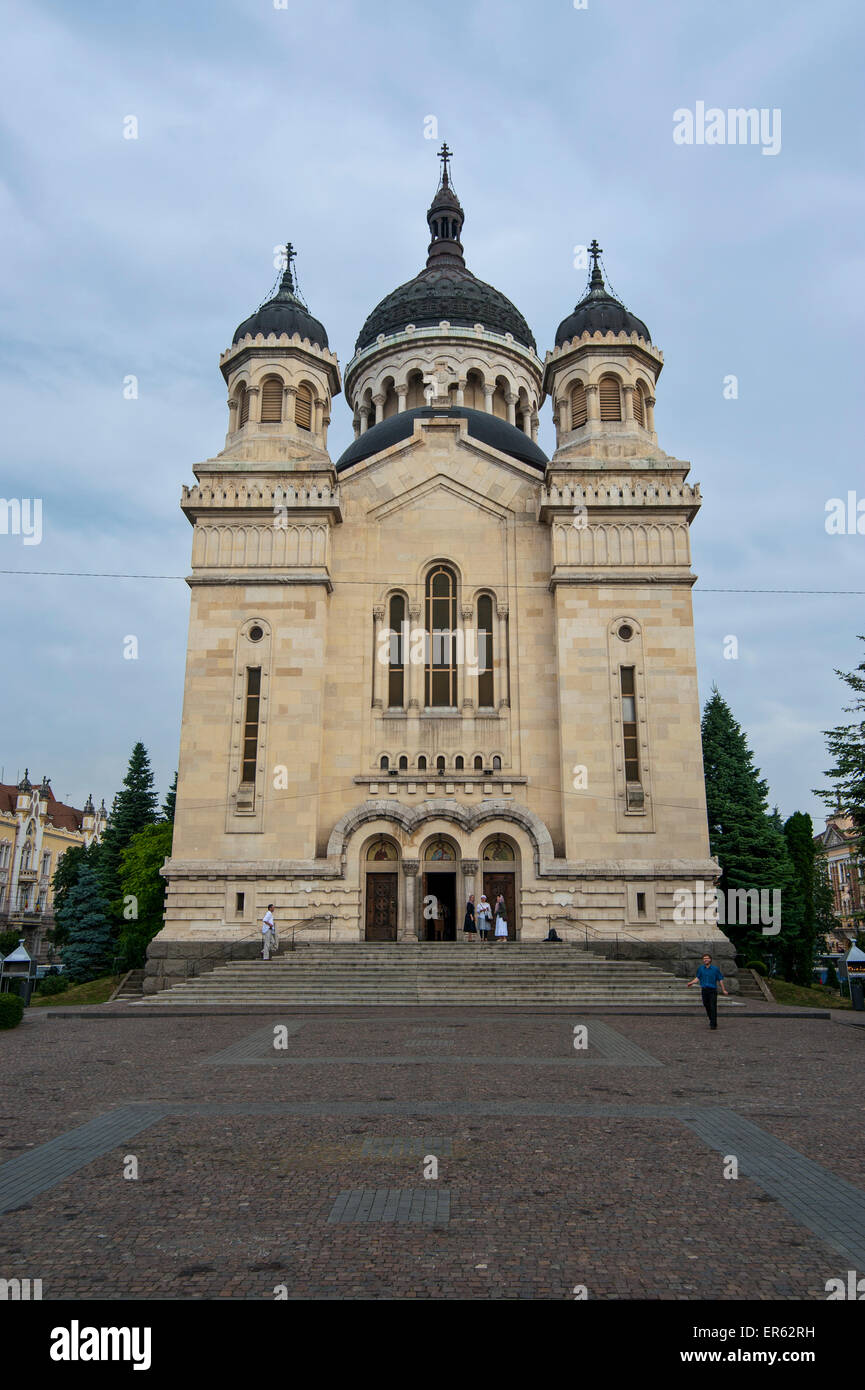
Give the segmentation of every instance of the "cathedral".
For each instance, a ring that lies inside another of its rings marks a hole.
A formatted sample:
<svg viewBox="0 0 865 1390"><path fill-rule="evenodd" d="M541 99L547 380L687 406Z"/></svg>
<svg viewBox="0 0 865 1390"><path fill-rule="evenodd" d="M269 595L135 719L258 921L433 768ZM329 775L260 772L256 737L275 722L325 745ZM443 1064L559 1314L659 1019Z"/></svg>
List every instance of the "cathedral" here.
<svg viewBox="0 0 865 1390"><path fill-rule="evenodd" d="M223 452L193 468L197 483L183 489L182 507L192 527L191 601L173 853L168 863L165 925L150 947L146 988L152 993L225 959L259 953L259 921L271 902L282 937L338 943L460 940L468 895L505 898L510 939L540 943L551 928L602 953L613 943L669 969L686 953L731 950L713 924L681 925L676 890L711 889L720 870L709 854L691 593L690 525L702 502L687 465L659 448L654 411L663 358L648 329L606 286L597 243L592 243L589 283L542 358L527 320L502 292L473 275L463 257L464 216L444 145L438 186L427 212L429 242L425 267L371 309L342 376L325 328L299 296L290 245L278 292L239 325L219 364L228 389L228 429ZM352 413L355 438L336 460L328 452L328 424L342 390ZM548 459L537 441L540 412L550 401L556 448Z"/></svg>

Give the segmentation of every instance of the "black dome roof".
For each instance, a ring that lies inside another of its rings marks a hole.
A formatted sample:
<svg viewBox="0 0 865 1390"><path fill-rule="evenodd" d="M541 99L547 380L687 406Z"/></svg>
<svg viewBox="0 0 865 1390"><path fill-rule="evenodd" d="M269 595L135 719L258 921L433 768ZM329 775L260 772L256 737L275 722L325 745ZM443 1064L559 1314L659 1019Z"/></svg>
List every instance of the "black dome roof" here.
<svg viewBox="0 0 865 1390"><path fill-rule="evenodd" d="M636 333L651 343L649 331L645 323L632 313L608 292L597 263L598 247L594 262L589 291L577 305L572 313L560 323L555 336L555 343L557 347L570 340L581 336L584 332L595 333Z"/></svg>
<svg viewBox="0 0 865 1390"><path fill-rule="evenodd" d="M388 448L392 445L412 436L415 418L447 417L468 419L468 435L543 472L548 462L546 455L523 431L499 417L467 407L452 407L448 408L420 407L398 413L380 422L363 433L353 441L336 462L335 469L339 472Z"/></svg>
<svg viewBox="0 0 865 1390"><path fill-rule="evenodd" d="M431 237L426 267L416 276L387 295L369 315L357 339L355 354L374 343L378 335L402 332L410 323L420 327L437 326L443 319L457 326L472 326L478 322L489 331L503 335L510 332L517 342L536 352L535 340L524 318L512 303L497 289L474 276L465 265L460 238L465 215L450 181L447 161L451 153L445 145L439 153L444 165L440 183L427 214Z"/></svg>
<svg viewBox="0 0 865 1390"><path fill-rule="evenodd" d="M248 334L254 336L260 333L266 336L271 333L291 336L296 333L322 348L328 348L328 337L323 325L312 315L298 297L294 286L291 268L293 254L289 243L287 264L277 294L260 306L258 310L238 326L232 340L232 346Z"/></svg>

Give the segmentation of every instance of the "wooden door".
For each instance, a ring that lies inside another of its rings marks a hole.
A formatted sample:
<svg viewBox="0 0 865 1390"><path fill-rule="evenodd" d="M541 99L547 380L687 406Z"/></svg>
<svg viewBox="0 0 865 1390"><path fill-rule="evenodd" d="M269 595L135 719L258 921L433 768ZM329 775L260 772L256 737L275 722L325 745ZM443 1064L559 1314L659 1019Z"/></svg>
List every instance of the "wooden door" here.
<svg viewBox="0 0 865 1390"><path fill-rule="evenodd" d="M500 894L504 897L508 927L508 936L510 940L516 939L515 894L515 875L511 872L498 872L485 870L483 876L483 890L494 913L496 899ZM493 916L490 929L491 939L495 929L495 917Z"/></svg>
<svg viewBox="0 0 865 1390"><path fill-rule="evenodd" d="M366 877L366 912L365 937L367 941L397 941L398 876L393 873L368 873Z"/></svg>

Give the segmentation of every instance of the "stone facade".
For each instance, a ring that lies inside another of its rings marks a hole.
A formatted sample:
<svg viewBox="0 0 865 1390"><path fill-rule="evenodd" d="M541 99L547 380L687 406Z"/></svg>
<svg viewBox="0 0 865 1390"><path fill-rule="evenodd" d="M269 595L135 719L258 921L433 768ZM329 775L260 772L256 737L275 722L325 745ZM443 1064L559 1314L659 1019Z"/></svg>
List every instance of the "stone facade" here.
<svg viewBox="0 0 865 1390"><path fill-rule="evenodd" d="M167 866L166 926L151 946L145 988L151 992L230 956L257 954L261 914L272 901L282 939L349 941L426 938L441 902L448 936L459 935L467 894L500 891L508 904L510 937L540 941L550 928L601 951L640 955L685 974L705 948L732 966L732 950L717 926L683 929L673 918L675 889L712 885L719 871L708 850L692 611L689 527L702 502L684 464L659 450L651 408L662 355L637 334L584 332L540 359L513 337L443 321L382 336L350 363L345 376L357 437L347 465L326 453L326 426L341 379L331 350L296 334L247 334L221 360L231 399L225 451L194 469L198 485L184 490L183 507L193 527L190 621L173 854ZM238 393L270 377L282 381L285 400L307 382L309 415L263 421L260 392L241 425ZM553 399L558 448L548 462L533 441L545 397ZM580 422L582 390L601 399Z"/></svg>

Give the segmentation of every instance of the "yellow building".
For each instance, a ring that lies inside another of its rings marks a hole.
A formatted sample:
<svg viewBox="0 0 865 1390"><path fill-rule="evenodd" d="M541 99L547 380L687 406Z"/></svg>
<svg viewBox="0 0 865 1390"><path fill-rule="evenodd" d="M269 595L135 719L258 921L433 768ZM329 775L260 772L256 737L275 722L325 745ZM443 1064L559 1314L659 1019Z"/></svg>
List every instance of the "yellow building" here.
<svg viewBox="0 0 865 1390"><path fill-rule="evenodd" d="M44 942L44 932L53 925L52 879L62 856L70 847L89 844L101 838L107 817L104 803L95 811L91 797L81 811L55 799L47 777L38 788L32 787L26 769L24 777L17 786L0 785L0 931L17 930L24 935L29 953L36 956Z"/></svg>
<svg viewBox="0 0 865 1390"><path fill-rule="evenodd" d="M838 920L838 926L833 938L827 938L828 949L845 952L865 928L863 913L865 906L865 863L859 857L857 849L858 840L851 817L834 813L826 817L825 830L815 837L815 842L824 848L833 896L833 911Z"/></svg>
<svg viewBox="0 0 865 1390"><path fill-rule="evenodd" d="M328 453L327 429L342 378L325 330L297 295L290 254L279 291L237 329L219 364L228 388L229 427L223 452L198 466L181 504L192 526L191 608L173 853L167 866L166 926L150 946L145 990L152 993L198 970L200 960L258 950L258 921L271 901L281 924L303 923L305 940L359 941L459 939L467 895L503 896L512 939L542 941L552 920L565 919L599 949L621 934L636 954L669 964L710 950L733 970L732 947L711 919L683 926L675 914L678 890L711 892L719 870L709 851L691 594L690 526L702 502L687 465L659 447L653 408L663 357L645 325L607 290L594 243L590 283L542 361L528 323L506 296L468 271L461 242L464 212L451 184L445 149L441 179L427 214L430 238L425 269L380 301L361 329L344 381L356 438L336 461ZM539 414L548 398L557 432L552 459L537 444Z"/></svg>

